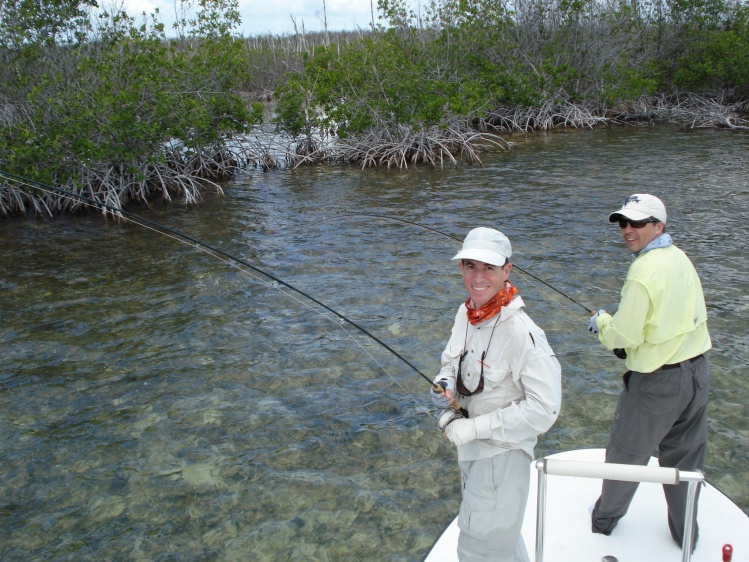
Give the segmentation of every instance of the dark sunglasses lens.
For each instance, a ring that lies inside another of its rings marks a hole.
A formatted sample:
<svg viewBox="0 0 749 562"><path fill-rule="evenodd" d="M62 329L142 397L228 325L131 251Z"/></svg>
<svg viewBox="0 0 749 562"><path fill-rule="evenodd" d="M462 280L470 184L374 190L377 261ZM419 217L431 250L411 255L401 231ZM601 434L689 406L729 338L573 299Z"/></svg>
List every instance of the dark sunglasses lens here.
<svg viewBox="0 0 749 562"><path fill-rule="evenodd" d="M645 227L649 223L656 222L652 220L634 221L626 219L619 219L618 223L620 228L622 229L626 228L628 224L635 229L639 229Z"/></svg>

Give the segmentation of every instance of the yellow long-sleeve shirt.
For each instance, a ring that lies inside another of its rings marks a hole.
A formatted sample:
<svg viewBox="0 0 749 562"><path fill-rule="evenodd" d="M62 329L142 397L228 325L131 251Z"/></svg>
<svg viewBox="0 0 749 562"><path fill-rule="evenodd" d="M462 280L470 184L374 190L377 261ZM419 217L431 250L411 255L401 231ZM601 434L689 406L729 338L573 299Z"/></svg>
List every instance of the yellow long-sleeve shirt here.
<svg viewBox="0 0 749 562"><path fill-rule="evenodd" d="M623 348L627 351L626 368L647 374L666 364L678 363L704 353L712 347L706 321L707 315L701 283L694 266L685 253L675 246L650 250L638 256L630 267L622 291L618 310L613 316L605 313L598 316L597 321L599 340L609 349Z"/></svg>

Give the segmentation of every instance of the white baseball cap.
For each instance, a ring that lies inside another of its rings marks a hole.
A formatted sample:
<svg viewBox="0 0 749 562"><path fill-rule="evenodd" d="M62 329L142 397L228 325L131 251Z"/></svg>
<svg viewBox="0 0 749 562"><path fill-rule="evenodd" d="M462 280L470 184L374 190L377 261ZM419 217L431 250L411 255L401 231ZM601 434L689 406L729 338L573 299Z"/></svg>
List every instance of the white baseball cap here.
<svg viewBox="0 0 749 562"><path fill-rule="evenodd" d="M609 222L616 222L621 218L625 218L636 221L640 221L648 219L652 217L661 222L666 223L667 217L666 208L660 199L650 194L634 194L626 198L621 209L609 215Z"/></svg>
<svg viewBox="0 0 749 562"><path fill-rule="evenodd" d="M469 232L464 241L461 251L452 258L452 260L470 259L479 261L497 266L503 266L512 254L511 244L508 238L501 232L490 228L480 227L474 229Z"/></svg>

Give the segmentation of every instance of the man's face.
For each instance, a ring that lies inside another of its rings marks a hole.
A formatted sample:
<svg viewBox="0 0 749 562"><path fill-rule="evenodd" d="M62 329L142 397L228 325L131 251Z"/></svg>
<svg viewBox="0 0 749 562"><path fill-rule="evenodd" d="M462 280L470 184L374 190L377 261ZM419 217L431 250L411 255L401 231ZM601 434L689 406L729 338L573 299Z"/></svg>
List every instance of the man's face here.
<svg viewBox="0 0 749 562"><path fill-rule="evenodd" d="M490 300L501 290L505 288L505 283L509 278L512 266L509 262L503 266L497 266L476 260L463 259L459 264L466 289L472 301L475 308L479 308L485 304Z"/></svg>
<svg viewBox="0 0 749 562"><path fill-rule="evenodd" d="M631 221L626 221L625 227L620 227L621 235L629 251L633 253L637 253L647 246L650 242L663 233L664 223L660 222L649 222L638 228L633 227Z"/></svg>

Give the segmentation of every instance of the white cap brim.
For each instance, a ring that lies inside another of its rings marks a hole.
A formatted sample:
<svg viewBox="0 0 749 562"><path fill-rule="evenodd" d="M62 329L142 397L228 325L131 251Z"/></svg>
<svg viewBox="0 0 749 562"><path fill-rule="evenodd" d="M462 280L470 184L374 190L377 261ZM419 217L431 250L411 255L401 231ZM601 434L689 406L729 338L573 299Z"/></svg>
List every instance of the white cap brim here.
<svg viewBox="0 0 749 562"><path fill-rule="evenodd" d="M452 258L452 260L460 260L464 259L475 260L501 267L505 264L508 259L509 258L497 252L485 249L466 249L461 251Z"/></svg>
<svg viewBox="0 0 749 562"><path fill-rule="evenodd" d="M609 215L609 222L614 222L618 221L620 217L624 217L636 221L640 221L645 220L651 218L651 215L637 210L631 209L622 209Z"/></svg>

